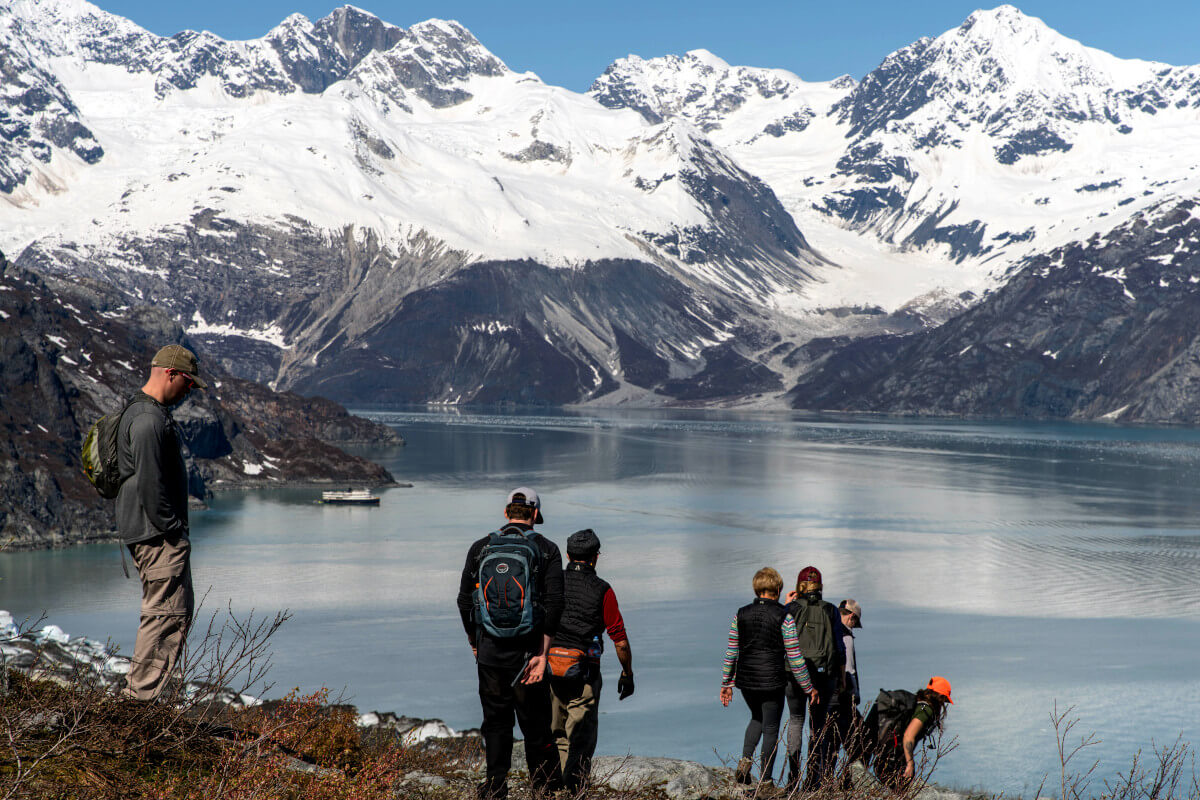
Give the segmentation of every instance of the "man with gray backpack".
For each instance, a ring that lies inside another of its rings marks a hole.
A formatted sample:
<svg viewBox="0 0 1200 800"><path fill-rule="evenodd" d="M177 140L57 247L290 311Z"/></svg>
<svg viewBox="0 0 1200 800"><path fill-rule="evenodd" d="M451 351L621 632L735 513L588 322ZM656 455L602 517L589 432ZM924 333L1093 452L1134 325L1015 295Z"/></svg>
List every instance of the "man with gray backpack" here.
<svg viewBox="0 0 1200 800"><path fill-rule="evenodd" d="M564 577L559 547L532 529L543 521L540 498L532 488L519 487L508 494L505 509L506 525L471 544L461 576L457 604L466 634L476 660L483 719L481 729L486 761L486 779L477 792L481 800L504 800L508 793L507 774L511 765L514 715L524 737L527 763L534 795L540 797L564 787L556 743L551 731L551 697L545 674L550 643L557 631L564 607Z"/></svg>

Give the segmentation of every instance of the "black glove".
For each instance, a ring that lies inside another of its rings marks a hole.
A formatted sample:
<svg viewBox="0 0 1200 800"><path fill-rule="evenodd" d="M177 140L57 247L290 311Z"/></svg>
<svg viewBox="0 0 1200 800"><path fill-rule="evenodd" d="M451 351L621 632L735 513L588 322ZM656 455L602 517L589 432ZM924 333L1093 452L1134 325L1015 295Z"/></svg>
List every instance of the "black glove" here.
<svg viewBox="0 0 1200 800"><path fill-rule="evenodd" d="M623 700L632 695L635 690L634 682L632 674L627 673L623 671L618 681L617 687L619 700Z"/></svg>

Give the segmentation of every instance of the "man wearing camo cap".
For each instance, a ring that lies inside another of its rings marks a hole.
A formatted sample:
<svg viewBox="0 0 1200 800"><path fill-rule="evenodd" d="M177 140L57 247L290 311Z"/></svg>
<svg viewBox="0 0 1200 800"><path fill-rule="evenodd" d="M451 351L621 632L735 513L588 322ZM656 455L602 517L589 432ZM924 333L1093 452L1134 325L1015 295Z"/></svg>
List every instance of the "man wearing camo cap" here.
<svg viewBox="0 0 1200 800"><path fill-rule="evenodd" d="M149 378L139 393L132 398L123 413L118 430L118 462L122 481L116 503L118 533L132 556L141 581L142 598L140 622L125 694L137 700L153 700L164 691L184 645L195 607L190 567L188 508L188 476L182 452L182 437L169 409L186 398L193 388L208 388L200 376L196 356L188 349L173 343L160 349L151 361Z"/></svg>

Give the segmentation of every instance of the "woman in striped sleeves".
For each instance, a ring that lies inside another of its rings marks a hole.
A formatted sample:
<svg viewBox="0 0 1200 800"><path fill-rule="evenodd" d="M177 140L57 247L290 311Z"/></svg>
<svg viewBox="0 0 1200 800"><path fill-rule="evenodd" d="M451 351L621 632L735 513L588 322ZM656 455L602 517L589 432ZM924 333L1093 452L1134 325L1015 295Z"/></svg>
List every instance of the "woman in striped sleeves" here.
<svg viewBox="0 0 1200 800"><path fill-rule="evenodd" d="M739 689L752 715L745 732L742 754L735 775L739 783L750 784L754 752L760 738L762 743L760 783L770 783L776 753L788 669L814 703L817 698L798 644L794 619L778 601L784 583L778 571L765 566L755 574L753 581L755 600L738 610L731 626L723 666L723 678L720 693L721 702L726 707L730 704L735 686Z"/></svg>

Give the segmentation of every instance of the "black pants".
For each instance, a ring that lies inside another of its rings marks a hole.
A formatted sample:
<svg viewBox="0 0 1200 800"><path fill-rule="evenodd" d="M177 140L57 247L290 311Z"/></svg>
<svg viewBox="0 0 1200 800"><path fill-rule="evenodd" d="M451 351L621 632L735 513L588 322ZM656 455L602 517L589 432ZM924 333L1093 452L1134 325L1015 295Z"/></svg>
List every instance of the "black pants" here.
<svg viewBox="0 0 1200 800"><path fill-rule="evenodd" d="M742 757L752 759L756 747L761 737L761 763L760 780L768 780L772 778L778 743L780 725L784 704L784 688L773 690L755 690L742 688L741 693L751 713L751 720L746 729L744 739Z"/></svg>
<svg viewBox="0 0 1200 800"><path fill-rule="evenodd" d="M864 760L868 755L864 729L864 720L855 703L852 695L848 691L840 694L835 716L839 742L845 753L845 761L840 773L840 788L847 790L851 788L850 765L856 761Z"/></svg>
<svg viewBox="0 0 1200 800"><path fill-rule="evenodd" d="M479 692L483 713L481 731L486 757L486 780L480 791L481 797L498 800L508 797L507 775L511 765L514 715L524 737L527 763L534 795L560 790L563 785L557 749L551 730L551 703L549 685L546 680L531 685L519 684L512 686L521 669L478 665Z"/></svg>
<svg viewBox="0 0 1200 800"><path fill-rule="evenodd" d="M813 791L834 777L839 746L836 721L838 705L836 682L833 677L810 671L810 678L818 692L819 702L813 705L795 680L789 678L785 694L789 711L789 726L787 742L789 773L788 788L795 789L800 783L801 745L806 712L810 722L810 734L807 759L802 787L804 791Z"/></svg>

